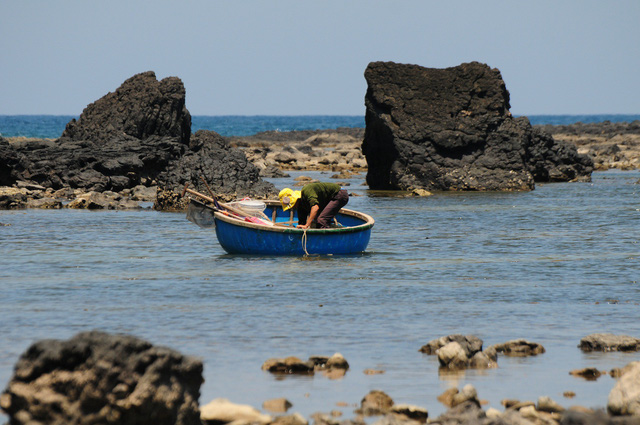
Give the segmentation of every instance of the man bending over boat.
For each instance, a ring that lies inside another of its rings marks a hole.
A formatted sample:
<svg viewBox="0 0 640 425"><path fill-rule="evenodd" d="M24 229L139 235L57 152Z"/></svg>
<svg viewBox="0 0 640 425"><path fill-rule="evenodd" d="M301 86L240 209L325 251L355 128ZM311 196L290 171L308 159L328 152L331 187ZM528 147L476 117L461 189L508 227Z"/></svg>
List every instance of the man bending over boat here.
<svg viewBox="0 0 640 425"><path fill-rule="evenodd" d="M298 228L309 229L315 221L318 228L329 228L333 223L334 218L342 207L348 203L349 196L346 190L342 189L340 185L333 183L325 183L319 182L305 185L301 191L294 191L290 188L286 188L280 191L279 198L284 211L288 210L295 207L298 214Z"/></svg>

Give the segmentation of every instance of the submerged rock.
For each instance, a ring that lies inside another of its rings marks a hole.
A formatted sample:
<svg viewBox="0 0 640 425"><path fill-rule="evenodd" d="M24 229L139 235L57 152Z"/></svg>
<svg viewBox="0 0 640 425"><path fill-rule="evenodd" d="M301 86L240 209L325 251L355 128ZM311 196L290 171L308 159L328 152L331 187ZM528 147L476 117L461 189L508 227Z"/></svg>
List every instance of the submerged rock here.
<svg viewBox="0 0 640 425"><path fill-rule="evenodd" d="M586 368L573 370L569 372L570 375L583 378L590 381L594 381L598 379L604 373L597 369L592 367Z"/></svg>
<svg viewBox="0 0 640 425"><path fill-rule="evenodd" d="M591 334L581 339L580 343L578 346L581 350L586 351L640 351L640 339L625 335L617 335L605 333L599 333L595 334Z"/></svg>
<svg viewBox="0 0 640 425"><path fill-rule="evenodd" d="M540 344L522 339L516 339L500 344L495 344L489 348L494 348L496 352L509 356L520 357L533 356L545 353L545 348Z"/></svg>
<svg viewBox="0 0 640 425"><path fill-rule="evenodd" d="M368 88L365 98L366 112L366 128L362 149L368 164L367 182L372 189L428 190L529 190L534 188L534 182L589 180L592 169L592 160L584 155L579 155L572 145L556 141L549 135L532 127L526 118L513 118L509 111L509 94L499 71L477 62L467 63L447 69L434 69L390 62L372 62L365 71Z"/></svg>
<svg viewBox="0 0 640 425"><path fill-rule="evenodd" d="M185 356L168 348L156 347L149 343L131 336L109 334L96 331L81 333L66 341L54 340L43 340L32 345L18 360L13 376L0 400L0 407L9 415L11 424L87 424L104 423L133 424L176 424L193 425L200 424L198 402L203 367L201 361Z"/></svg>
<svg viewBox="0 0 640 425"><path fill-rule="evenodd" d="M265 361L262 366L262 370L277 374L314 374L315 369L315 365L313 361L304 361L294 356L290 356L285 358L272 358Z"/></svg>
<svg viewBox="0 0 640 425"><path fill-rule="evenodd" d="M290 356L285 358L271 358L264 362L261 369L276 374L306 374L311 375L321 371L330 378L340 378L344 376L350 365L340 353L336 353L330 357L324 356L311 356L306 362L294 356Z"/></svg>

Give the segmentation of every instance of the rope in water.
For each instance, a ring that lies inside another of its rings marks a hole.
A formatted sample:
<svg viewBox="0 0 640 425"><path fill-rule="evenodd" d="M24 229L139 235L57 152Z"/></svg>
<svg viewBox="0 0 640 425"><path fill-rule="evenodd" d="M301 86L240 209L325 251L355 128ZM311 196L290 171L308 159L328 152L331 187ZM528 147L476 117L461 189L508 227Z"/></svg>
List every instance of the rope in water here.
<svg viewBox="0 0 640 425"><path fill-rule="evenodd" d="M306 256L309 256L309 254L306 247L307 243L307 228L303 229L302 244L304 251Z"/></svg>

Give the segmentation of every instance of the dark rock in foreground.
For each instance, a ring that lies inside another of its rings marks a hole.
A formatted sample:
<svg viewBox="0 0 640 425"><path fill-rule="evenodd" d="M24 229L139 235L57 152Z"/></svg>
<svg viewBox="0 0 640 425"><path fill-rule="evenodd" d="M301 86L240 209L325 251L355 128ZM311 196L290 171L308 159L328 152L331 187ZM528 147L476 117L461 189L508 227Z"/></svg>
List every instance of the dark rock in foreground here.
<svg viewBox="0 0 640 425"><path fill-rule="evenodd" d="M0 400L0 406L9 415L11 424L129 424L194 424L200 424L198 403L203 367L201 361L185 356L168 348L156 347L145 341L129 336L108 334L95 331L78 334L68 341L44 340L33 344L20 358L16 365L14 375Z"/></svg>
<svg viewBox="0 0 640 425"><path fill-rule="evenodd" d="M534 182L567 181L590 178L593 163L587 156L579 155L573 146L555 141L551 136L532 127L526 118L513 118L509 111L509 94L498 70L476 62L445 69L433 69L390 62L375 62L369 64L365 72L368 88L365 99L366 109L366 129L362 149L369 166L367 182L372 189L481 190L529 190L534 188Z"/></svg>

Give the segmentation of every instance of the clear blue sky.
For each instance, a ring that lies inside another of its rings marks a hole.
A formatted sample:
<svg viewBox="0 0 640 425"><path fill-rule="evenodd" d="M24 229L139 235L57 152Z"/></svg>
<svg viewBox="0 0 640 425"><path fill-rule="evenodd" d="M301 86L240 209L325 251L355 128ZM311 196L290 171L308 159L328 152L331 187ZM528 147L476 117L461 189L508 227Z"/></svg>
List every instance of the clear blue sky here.
<svg viewBox="0 0 640 425"><path fill-rule="evenodd" d="M159 78L179 76L187 90L187 107L193 115L363 115L366 87L363 72L370 61L390 61L442 68L477 60L500 70L511 95L511 111L516 115L621 113L640 114L640 1L545 0L461 1L400 0L392 1L360 0L252 0L137 1L131 0L90 1L4 0L0 2L0 114L80 114L86 105L114 90L126 79L140 72L153 70Z"/></svg>

